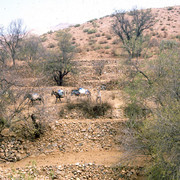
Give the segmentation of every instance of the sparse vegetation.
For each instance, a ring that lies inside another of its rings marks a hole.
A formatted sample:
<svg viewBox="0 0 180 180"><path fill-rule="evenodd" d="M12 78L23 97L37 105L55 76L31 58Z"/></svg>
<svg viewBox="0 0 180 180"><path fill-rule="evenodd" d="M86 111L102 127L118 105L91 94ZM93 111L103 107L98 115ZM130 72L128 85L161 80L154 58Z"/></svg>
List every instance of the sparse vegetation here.
<svg viewBox="0 0 180 180"><path fill-rule="evenodd" d="M160 50L168 49L172 49L176 47L177 47L178 43L174 40L162 40L160 43Z"/></svg>
<svg viewBox="0 0 180 180"><path fill-rule="evenodd" d="M101 103L101 104L90 101L84 100L83 100L78 103L68 103L67 105L67 109L70 111L74 109L79 110L83 113L84 117L89 118L97 118L103 116L105 116L108 111L111 110L112 110L112 106L109 103L105 102Z"/></svg>
<svg viewBox="0 0 180 180"><path fill-rule="evenodd" d="M63 31L59 31L61 32L58 32L57 36L59 43L58 42L59 51L57 52L51 52L47 58L48 58L48 60L45 67L45 71L52 76L53 80L57 83L58 86L62 86L64 77L75 69L75 65L72 61L75 51L75 46L73 46L71 40L71 36L70 34Z"/></svg>
<svg viewBox="0 0 180 180"><path fill-rule="evenodd" d="M40 38L41 42L46 42L47 40L47 39L46 35L44 35Z"/></svg>
<svg viewBox="0 0 180 180"><path fill-rule="evenodd" d="M14 53L15 59L12 58L11 50L7 45L10 37L1 27L0 46L0 159L2 167L0 172L5 174L5 177L1 173L0 178L19 179L71 179L75 177L87 179L116 179L122 178L129 179L143 179L172 180L179 179L179 138L180 125L179 121L180 113L180 84L179 80L180 56L180 37L178 30L178 23L179 7L168 7L163 9L153 10L157 23L154 27L154 20L150 10L139 10L135 9L129 12L118 11L112 16L105 17L100 20L95 19L81 25L77 24L65 29L54 32L50 31L40 36L20 36ZM33 165L29 168L17 168L10 170L4 168L11 166L11 162L23 159L29 156L33 159L43 159L42 169ZM112 158L117 160L119 152L125 161L121 161L122 166L105 167L94 163L112 160L109 156L116 151ZM71 152L78 158L83 154L86 161L89 153L93 163L86 164L69 164L73 158ZM81 96L71 96L70 91L81 87L88 88L91 92L91 97ZM31 93L42 95L44 103L35 102L31 104L25 95ZM66 93L61 102L55 103L55 98L49 93L61 89ZM52 152L54 161L58 162L59 166L52 166L50 161ZM130 167L131 162L139 164L139 156L142 167ZM108 26L113 23L117 36L111 33L112 27ZM61 154L69 160L61 159ZM142 170L146 175L141 176ZM99 174L99 170L102 174L102 178ZM103 156L107 153L107 158ZM136 162L136 154L138 157ZM94 159L98 157L98 161Z"/></svg>
<svg viewBox="0 0 180 180"><path fill-rule="evenodd" d="M96 37L100 37L101 36L100 33L96 33L95 35Z"/></svg>
<svg viewBox="0 0 180 180"><path fill-rule="evenodd" d="M14 67L15 65L15 59L17 58L16 56L19 46L20 41L22 40L26 33L24 26L23 28L23 23L21 19L17 19L17 20L12 21L5 31L3 27L0 28L0 43L1 49L2 47L11 58L13 62Z"/></svg>
<svg viewBox="0 0 180 180"><path fill-rule="evenodd" d="M97 20L96 18L94 19L87 21L91 23Z"/></svg>
<svg viewBox="0 0 180 180"><path fill-rule="evenodd" d="M84 29L83 32L87 32L87 34L91 34L96 33L97 30L95 29Z"/></svg>
<svg viewBox="0 0 180 180"><path fill-rule="evenodd" d="M110 46L105 46L104 49L110 49Z"/></svg>
<svg viewBox="0 0 180 180"><path fill-rule="evenodd" d="M44 47L42 45L40 38L36 36L30 36L21 40L19 47L19 51L17 53L17 58L21 60L25 60L27 61L32 60L36 60L45 55L44 51ZM49 45L49 49L52 45L52 44L51 42Z"/></svg>
<svg viewBox="0 0 180 180"><path fill-rule="evenodd" d="M131 58L138 57L140 56L143 48L143 44L147 39L144 37L143 32L145 30L151 28L154 24L154 18L149 9L145 10L141 10L133 9L128 13L124 11L117 11L114 15L115 19L116 19L113 25L113 30L114 32L119 38L123 44L124 49L126 50ZM132 16L132 19L128 18L128 14L131 18Z"/></svg>
<svg viewBox="0 0 180 180"><path fill-rule="evenodd" d="M46 47L50 48L54 48L56 46L52 43L51 43Z"/></svg>
<svg viewBox="0 0 180 180"><path fill-rule="evenodd" d="M73 27L79 27L80 25L81 24L77 24Z"/></svg>
<svg viewBox="0 0 180 180"><path fill-rule="evenodd" d="M128 94L130 98L130 103L125 109L125 114L129 117L129 121L127 123L128 127L134 131L132 133L138 140L136 145L144 149L144 152L152 157L152 164L148 168L147 172L150 179L177 179L179 175L179 162L177 161L178 151L178 141L176 141L180 127L178 122L179 112L179 98L180 90L177 85L180 79L178 71L179 67L180 67L179 60L180 55L177 46L173 48L169 46L160 49L161 52L158 59L153 62L153 67L147 68L146 74L149 74L151 84L145 81L145 79L135 74L131 77L130 83L126 84L126 88L125 89ZM149 101L155 104L152 106L146 102Z"/></svg>
<svg viewBox="0 0 180 180"><path fill-rule="evenodd" d="M168 7L167 10L170 11L174 9L173 7Z"/></svg>
<svg viewBox="0 0 180 180"><path fill-rule="evenodd" d="M97 40L93 39L90 39L89 41L89 45L91 45L95 44Z"/></svg>
<svg viewBox="0 0 180 180"><path fill-rule="evenodd" d="M96 75L101 76L103 72L106 62L107 61L101 60L98 61L94 63L93 62L93 67L95 71L95 74L98 74Z"/></svg>
<svg viewBox="0 0 180 180"><path fill-rule="evenodd" d="M104 44L108 43L107 40L101 40L100 39L99 44Z"/></svg>
<svg viewBox="0 0 180 180"><path fill-rule="evenodd" d="M33 113L30 117L26 118L27 119L23 121L25 122L14 124L16 125L12 126L13 131L17 134L17 136L22 138L25 139L32 141L33 141L41 137L45 132L46 129L47 131L47 126L46 122L44 122L41 120L37 120L37 118Z"/></svg>
<svg viewBox="0 0 180 180"><path fill-rule="evenodd" d="M111 40L112 39L111 35L107 34L106 36L107 40Z"/></svg>
<svg viewBox="0 0 180 180"><path fill-rule="evenodd" d="M52 34L54 32L51 30L46 33L48 34Z"/></svg>

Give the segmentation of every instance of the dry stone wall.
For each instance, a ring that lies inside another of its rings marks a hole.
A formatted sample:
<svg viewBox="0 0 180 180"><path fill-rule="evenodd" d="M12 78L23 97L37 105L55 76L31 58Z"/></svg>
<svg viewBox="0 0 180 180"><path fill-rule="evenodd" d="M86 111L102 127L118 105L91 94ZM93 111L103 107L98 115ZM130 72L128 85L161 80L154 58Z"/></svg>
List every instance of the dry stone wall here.
<svg viewBox="0 0 180 180"><path fill-rule="evenodd" d="M68 122L68 120L60 120L50 125L52 131L49 131L42 137L34 142L29 141L21 139L21 140L16 137L12 137L4 138L0 146L0 159L3 161L17 161L29 156L34 155L38 155L44 153L49 153L57 150L61 152L83 152L90 151L94 149L103 150L108 151L113 149L118 150L120 147L120 138L123 134L122 130L124 126L124 122L113 120L107 120L102 122L93 120L82 120L83 121L77 120L79 122Z"/></svg>
<svg viewBox="0 0 180 180"><path fill-rule="evenodd" d="M84 179L93 180L119 180L123 179L130 180L134 179L135 180L140 178L143 176L142 171L142 167L130 167L118 166L110 167L102 165L96 165L92 163L83 164L77 163L75 164L66 165L52 166L48 166L37 168L35 167L37 166L30 166L25 168L9 169L8 169L4 171L0 168L0 179L10 179L14 178L19 179L25 179L32 178L36 180L52 179L69 180L86 180Z"/></svg>

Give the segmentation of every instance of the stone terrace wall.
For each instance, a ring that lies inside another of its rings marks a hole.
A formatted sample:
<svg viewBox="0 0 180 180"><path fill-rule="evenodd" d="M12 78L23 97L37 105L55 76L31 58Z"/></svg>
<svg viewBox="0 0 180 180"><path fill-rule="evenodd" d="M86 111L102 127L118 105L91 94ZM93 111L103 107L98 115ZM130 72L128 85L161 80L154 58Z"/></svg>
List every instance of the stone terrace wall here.
<svg viewBox="0 0 180 180"><path fill-rule="evenodd" d="M83 121L77 120L77 123L73 122L68 122L68 120L64 120L62 121L57 121L50 125L51 129L47 134L36 141L32 142L27 140L19 139L16 137L12 137L4 138L0 145L0 159L3 161L17 161L29 156L34 155L38 155L42 153L49 153L55 150L59 150L61 152L78 152L89 151L94 149L103 150L110 150L114 149L117 150L120 148L120 144L121 136L123 136L123 130L124 124L122 121L114 120L99 121L87 120L81 120Z"/></svg>
<svg viewBox="0 0 180 180"><path fill-rule="evenodd" d="M125 179L129 180L142 178L143 174L142 173L142 168L140 167L124 167L120 166L110 167L102 165L96 165L91 163L83 164L77 163L73 165L46 166L37 169L36 166L30 166L26 168L23 169L19 168L14 170L10 169L4 170L0 169L0 179L10 178L11 177L15 178L15 177L20 179L23 177L36 179L40 180L43 179L51 179L72 180L82 180L86 179L91 180L121 180Z"/></svg>

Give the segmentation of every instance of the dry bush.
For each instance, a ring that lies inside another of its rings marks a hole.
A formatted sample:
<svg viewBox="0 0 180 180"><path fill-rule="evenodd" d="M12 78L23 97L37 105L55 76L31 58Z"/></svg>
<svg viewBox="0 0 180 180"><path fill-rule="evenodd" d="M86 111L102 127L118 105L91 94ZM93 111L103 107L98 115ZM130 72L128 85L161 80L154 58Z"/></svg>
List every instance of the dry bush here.
<svg viewBox="0 0 180 180"><path fill-rule="evenodd" d="M82 100L81 101L77 103L73 103L71 102L67 103L66 108L68 112L73 112L71 111L75 110L79 112L82 112L80 113L78 113L78 115L82 113L83 116L83 117L88 118L96 118L101 117L107 115L108 112L112 110L112 106L107 102L97 103L92 101ZM64 112L64 110L61 110L60 112L61 116Z"/></svg>
<svg viewBox="0 0 180 180"><path fill-rule="evenodd" d="M119 44L120 41L118 39L114 39L116 40L113 40L112 44L115 44L113 45L118 44Z"/></svg>
<svg viewBox="0 0 180 180"><path fill-rule="evenodd" d="M111 35L107 34L106 36L107 40L111 40L112 39Z"/></svg>
<svg viewBox="0 0 180 180"><path fill-rule="evenodd" d="M112 90L119 89L120 85L120 84L119 80L110 80L107 84L106 82L106 86L107 90Z"/></svg>
<svg viewBox="0 0 180 180"><path fill-rule="evenodd" d="M54 48L56 46L52 43L51 43L46 47L49 48Z"/></svg>
<svg viewBox="0 0 180 180"><path fill-rule="evenodd" d="M48 126L46 122L45 121L41 121L41 120L36 121L36 117L33 119L31 114L31 118L29 117L24 121L20 123L17 123L13 126L11 128L15 133L17 136L22 138L25 139L32 141L33 141L39 138L44 134Z"/></svg>
<svg viewBox="0 0 180 180"><path fill-rule="evenodd" d="M119 56L119 52L118 54L117 49L113 49L112 51L112 55L116 57L117 56Z"/></svg>
<svg viewBox="0 0 180 180"><path fill-rule="evenodd" d="M158 47L159 45L159 43L157 39L156 38L152 38L152 39L149 44L150 47Z"/></svg>
<svg viewBox="0 0 180 180"><path fill-rule="evenodd" d="M98 61L93 64L93 69L95 70L95 74L99 76L101 76L103 72L106 62L107 61L101 60Z"/></svg>
<svg viewBox="0 0 180 180"><path fill-rule="evenodd" d="M100 39L99 44L104 44L108 43L107 40L101 40Z"/></svg>

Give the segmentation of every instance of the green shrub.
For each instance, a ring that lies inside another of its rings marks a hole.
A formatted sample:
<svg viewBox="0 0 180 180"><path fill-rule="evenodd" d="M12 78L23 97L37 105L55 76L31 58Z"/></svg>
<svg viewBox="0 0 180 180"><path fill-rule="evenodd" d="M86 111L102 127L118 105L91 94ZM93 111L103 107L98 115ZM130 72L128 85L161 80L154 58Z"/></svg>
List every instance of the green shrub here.
<svg viewBox="0 0 180 180"><path fill-rule="evenodd" d="M91 34L96 33L96 29L84 29L83 32L88 32L86 33Z"/></svg>
<svg viewBox="0 0 180 180"><path fill-rule="evenodd" d="M87 33L90 34L96 33L96 29L89 29Z"/></svg>
<svg viewBox="0 0 180 180"><path fill-rule="evenodd" d="M73 27L79 27L80 25L81 24L77 24Z"/></svg>
<svg viewBox="0 0 180 180"><path fill-rule="evenodd" d="M87 21L91 23L97 20L96 18L94 19Z"/></svg>
<svg viewBox="0 0 180 180"><path fill-rule="evenodd" d="M179 137L180 125L179 121L180 113L180 107L179 103L180 99L180 91L179 86L175 85L180 84L179 77L179 69L180 65L179 56L180 58L179 50L174 41L163 41L163 47L167 48L159 54L158 60L153 59L153 69L151 63L147 67L145 71L152 83L150 84L147 82L145 83L144 79L133 75L126 85L125 92L129 95L125 96L129 99L130 104L124 109L125 115L130 119L127 123L129 130L131 138L131 142L129 144L130 150L141 149L144 153L150 157L150 161L148 163L146 167L146 171L149 179L173 180L178 179L180 174L179 167L180 166L179 159ZM143 107L147 107L147 109Z"/></svg>
<svg viewBox="0 0 180 180"><path fill-rule="evenodd" d="M167 10L169 11L175 9L172 7L168 7Z"/></svg>
<svg viewBox="0 0 180 180"><path fill-rule="evenodd" d="M105 40L101 40L100 42L99 40L99 44L104 44L109 43Z"/></svg>
<svg viewBox="0 0 180 180"><path fill-rule="evenodd" d="M150 111L142 107L136 103L131 103L127 105L124 110L125 116L129 118L130 119L140 119L147 116L147 115Z"/></svg>
<svg viewBox="0 0 180 180"><path fill-rule="evenodd" d="M84 29L83 32L88 32L88 29Z"/></svg>
<svg viewBox="0 0 180 180"><path fill-rule="evenodd" d="M46 33L48 34L52 34L54 32L51 30Z"/></svg>
<svg viewBox="0 0 180 180"><path fill-rule="evenodd" d="M180 40L180 35L176 35L176 38Z"/></svg>
<svg viewBox="0 0 180 180"><path fill-rule="evenodd" d="M104 49L110 49L110 46L105 46Z"/></svg>
<svg viewBox="0 0 180 180"><path fill-rule="evenodd" d="M172 40L162 40L160 44L160 49L161 51L165 49L172 49L178 46L178 43L176 41Z"/></svg>

